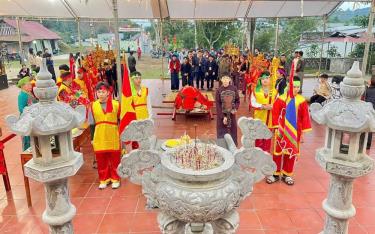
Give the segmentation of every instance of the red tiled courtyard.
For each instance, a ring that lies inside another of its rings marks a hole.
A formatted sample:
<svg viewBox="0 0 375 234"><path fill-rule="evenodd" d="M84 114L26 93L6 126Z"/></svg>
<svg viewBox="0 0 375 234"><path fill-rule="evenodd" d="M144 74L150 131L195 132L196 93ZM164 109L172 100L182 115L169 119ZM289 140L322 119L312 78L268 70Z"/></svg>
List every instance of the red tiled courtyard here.
<svg viewBox="0 0 375 234"><path fill-rule="evenodd" d="M288 186L281 182L269 185L263 181L255 185L253 194L244 201L239 208L240 218L240 225L238 233L248 234L257 233L318 233L322 230L325 215L321 207L322 201L326 195L329 181L329 176L315 163L315 150L323 145L325 132L323 127L313 123L313 131L305 136L302 148L302 155L296 167L295 178L296 182L294 186ZM141 187L124 180L119 190L108 189L102 191L97 189L98 182L96 169L92 168L93 153L90 144L82 147L85 163L76 176L70 178L70 193L72 201L78 210L73 222L75 233L140 233L145 234L160 233L156 220L157 210L150 211L145 209L145 199L141 192ZM6 192L4 186L0 185L0 233L28 233L33 234L48 233L48 227L41 220L42 213L45 208L44 191L42 184L30 180L33 207L29 208L27 204L20 159L21 147L20 137L18 136L6 144L5 150L6 160L10 176L12 191ZM357 210L356 217L350 220L349 234L375 233L375 182L372 178L374 172L369 175L355 181L354 186L353 202ZM206 118L198 118L178 116L177 121L170 120L170 116L157 116L156 112L168 112L172 109L154 109L154 115L157 137L162 138L180 137L186 129L188 134L193 135L193 123L199 124L198 133L201 137L216 137L216 120L210 121ZM14 86L0 92L0 125L3 130L3 137L10 133L4 122L4 117L9 114L17 114L17 97L19 90ZM144 82L151 88L153 105L161 107L162 93L161 81L149 80ZM244 115L249 116L247 109L248 103L242 103L238 116ZM311 79L305 82L305 87L310 87L305 94L309 96L315 80ZM369 151L370 157L375 157L374 147ZM169 82L165 81L165 90L168 90Z"/></svg>

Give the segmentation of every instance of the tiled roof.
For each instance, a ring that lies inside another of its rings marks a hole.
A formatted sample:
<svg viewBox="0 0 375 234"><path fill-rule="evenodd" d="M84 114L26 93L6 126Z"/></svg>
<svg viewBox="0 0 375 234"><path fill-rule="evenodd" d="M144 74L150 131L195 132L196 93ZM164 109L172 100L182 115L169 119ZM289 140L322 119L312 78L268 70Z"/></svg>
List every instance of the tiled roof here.
<svg viewBox="0 0 375 234"><path fill-rule="evenodd" d="M33 21L20 21L21 34L22 36L21 37L23 42L29 42L35 40L41 39L50 40L57 39L61 39L61 37L56 33L48 29L41 24L37 22ZM17 42L18 41L18 37L13 35L0 35L0 38L3 40L13 41L15 38ZM17 24L16 20L8 19L4 19L4 22L10 25L15 28L17 28Z"/></svg>

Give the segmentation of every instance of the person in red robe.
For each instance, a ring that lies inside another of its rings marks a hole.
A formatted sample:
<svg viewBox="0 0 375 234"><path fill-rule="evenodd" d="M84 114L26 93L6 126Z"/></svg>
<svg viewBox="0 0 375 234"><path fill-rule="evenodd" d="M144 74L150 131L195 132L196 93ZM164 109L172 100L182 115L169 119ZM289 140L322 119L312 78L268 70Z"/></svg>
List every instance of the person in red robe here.
<svg viewBox="0 0 375 234"><path fill-rule="evenodd" d="M75 66L75 59L73 54L71 53L70 52L69 59L69 66L71 75L74 80L75 78L76 69Z"/></svg>
<svg viewBox="0 0 375 234"><path fill-rule="evenodd" d="M139 46L137 50L138 60L141 60L141 57L142 51L140 47Z"/></svg>
<svg viewBox="0 0 375 234"><path fill-rule="evenodd" d="M71 75L70 72L66 72L68 73L64 73L61 75L62 81L61 85L59 87L58 91L57 100L60 101L67 103L73 108L75 108L79 105L85 105L85 106L89 104L89 100L85 97L80 89L78 89L77 85L73 85L73 80Z"/></svg>
<svg viewBox="0 0 375 234"><path fill-rule="evenodd" d="M82 87L85 86L83 89L83 90L85 93L90 102L96 101L95 100L94 91L93 86L90 80L89 80L87 71L82 67L78 69L77 73L77 77L75 80L76 83L81 83L78 85ZM77 79L84 81L82 82L77 81ZM84 82L84 86L83 84Z"/></svg>
<svg viewBox="0 0 375 234"><path fill-rule="evenodd" d="M294 170L295 161L296 161L300 154L299 150L301 141L301 138L303 133L311 130L311 125L308 104L302 95L298 94L300 87L300 80L298 76L294 76L293 80L293 93L295 97L295 101L297 116L297 142L298 146L296 151L292 151L286 148L286 143L281 132L285 127L285 118L288 95L287 92L277 98L273 105L272 112L272 122L275 129L275 139L274 146L273 159L277 166L277 169L273 176L268 176L266 182L271 184L277 181L281 178L287 185L294 185L294 180L292 177Z"/></svg>
<svg viewBox="0 0 375 234"><path fill-rule="evenodd" d="M198 108L202 110L208 110L213 107L213 103L196 88L192 86L187 85L182 89L180 90L176 97L175 102L175 108L178 109L183 109L188 112L192 111L193 109Z"/></svg>
<svg viewBox="0 0 375 234"><path fill-rule="evenodd" d="M92 55L90 53L87 57L88 66L87 77L89 80L91 84L93 90L95 90L95 88L98 82L98 76L99 78L98 70L93 61Z"/></svg>

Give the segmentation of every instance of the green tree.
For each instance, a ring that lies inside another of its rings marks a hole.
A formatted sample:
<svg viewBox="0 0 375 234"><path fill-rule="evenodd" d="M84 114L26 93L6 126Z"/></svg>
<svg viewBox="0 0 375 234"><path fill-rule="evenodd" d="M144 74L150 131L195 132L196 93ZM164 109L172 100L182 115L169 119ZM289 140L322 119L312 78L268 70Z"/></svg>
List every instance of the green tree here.
<svg viewBox="0 0 375 234"><path fill-rule="evenodd" d="M49 20L45 20L41 22L45 27L57 33L61 37L64 42L69 43L73 43L74 41L74 37L77 37L77 26L75 22L71 21L61 21Z"/></svg>
<svg viewBox="0 0 375 234"><path fill-rule="evenodd" d="M352 20L352 21L354 24L363 28L366 28L368 24L369 20L369 15L359 15L355 16Z"/></svg>
<svg viewBox="0 0 375 234"><path fill-rule="evenodd" d="M60 35L65 43L74 43L78 37L78 33L77 24L75 21L65 21L47 20L43 20L42 23L44 26ZM104 22L97 22L91 23L86 21L82 21L80 25L81 31L81 35L82 39L86 39L92 36L96 38L97 34L103 33L114 32L113 24L109 25L108 23ZM121 20L120 23L121 26L138 27L137 24L129 20ZM136 33L127 33L128 38ZM92 34L92 30L93 28L93 36Z"/></svg>
<svg viewBox="0 0 375 234"><path fill-rule="evenodd" d="M255 48L256 48L263 52L267 52L271 50L271 47L274 41L274 29L260 29L262 30L257 30L255 34Z"/></svg>
<svg viewBox="0 0 375 234"><path fill-rule="evenodd" d="M353 50L349 55L349 57L356 58L362 58L364 54L365 47L365 43L358 43L360 44L356 44ZM370 46L370 50L369 52L371 57L371 55L372 53L375 60L375 46Z"/></svg>
<svg viewBox="0 0 375 234"><path fill-rule="evenodd" d="M314 58L316 58L318 56L319 52L319 45L317 44L312 44L307 51L307 57Z"/></svg>
<svg viewBox="0 0 375 234"><path fill-rule="evenodd" d="M96 33L97 31L97 34L109 33L109 30L107 26L103 25L99 25L97 28Z"/></svg>
<svg viewBox="0 0 375 234"><path fill-rule="evenodd" d="M296 18L294 19L287 19L283 21L281 25L282 27L280 35L279 46L281 53L290 54L298 48L301 36L304 32L316 30L318 25L321 23L321 19L317 18Z"/></svg>
<svg viewBox="0 0 375 234"><path fill-rule="evenodd" d="M336 15L332 17L330 17L328 18L328 22L331 23L340 23L341 21L337 15Z"/></svg>
<svg viewBox="0 0 375 234"><path fill-rule="evenodd" d="M176 36L177 44L177 48L175 49L179 49L183 47L192 48L194 47L194 33L193 26L191 22L183 21L164 21L163 24L163 39L164 41L167 36L169 44L169 45L173 50L173 40L174 36ZM154 34L152 35L155 35L155 31Z"/></svg>
<svg viewBox="0 0 375 234"><path fill-rule="evenodd" d="M198 45L201 47L208 48L215 48L217 49L222 47L230 40L238 45L241 43L241 26L242 26L240 21L224 22L218 22L216 21L212 22L198 22L198 33L197 31Z"/></svg>
<svg viewBox="0 0 375 234"><path fill-rule="evenodd" d="M327 51L328 56L332 58L339 57L341 56L339 52L338 51L338 47L333 45L332 45Z"/></svg>

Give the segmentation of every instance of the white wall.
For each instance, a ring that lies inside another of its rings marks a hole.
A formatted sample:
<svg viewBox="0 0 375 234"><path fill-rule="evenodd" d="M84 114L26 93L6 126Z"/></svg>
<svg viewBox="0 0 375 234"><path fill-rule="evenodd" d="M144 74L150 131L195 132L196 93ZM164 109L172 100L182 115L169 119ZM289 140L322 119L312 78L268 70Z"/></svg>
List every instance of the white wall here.
<svg viewBox="0 0 375 234"><path fill-rule="evenodd" d="M345 51L345 43L343 42L333 42L329 43L329 48L333 47L331 46L336 46L337 48L338 53L342 56L340 57L344 57ZM304 45L302 50L304 53L304 57L308 57L307 54L308 51L311 45L317 43L313 43L311 44L306 44ZM354 50L356 44L354 43L352 47L352 43L347 43L346 56L347 57L348 57L351 51L351 45L353 50ZM327 57L328 43L325 43L323 46L323 57ZM318 44L319 50L317 57L320 57L320 52L321 44Z"/></svg>

